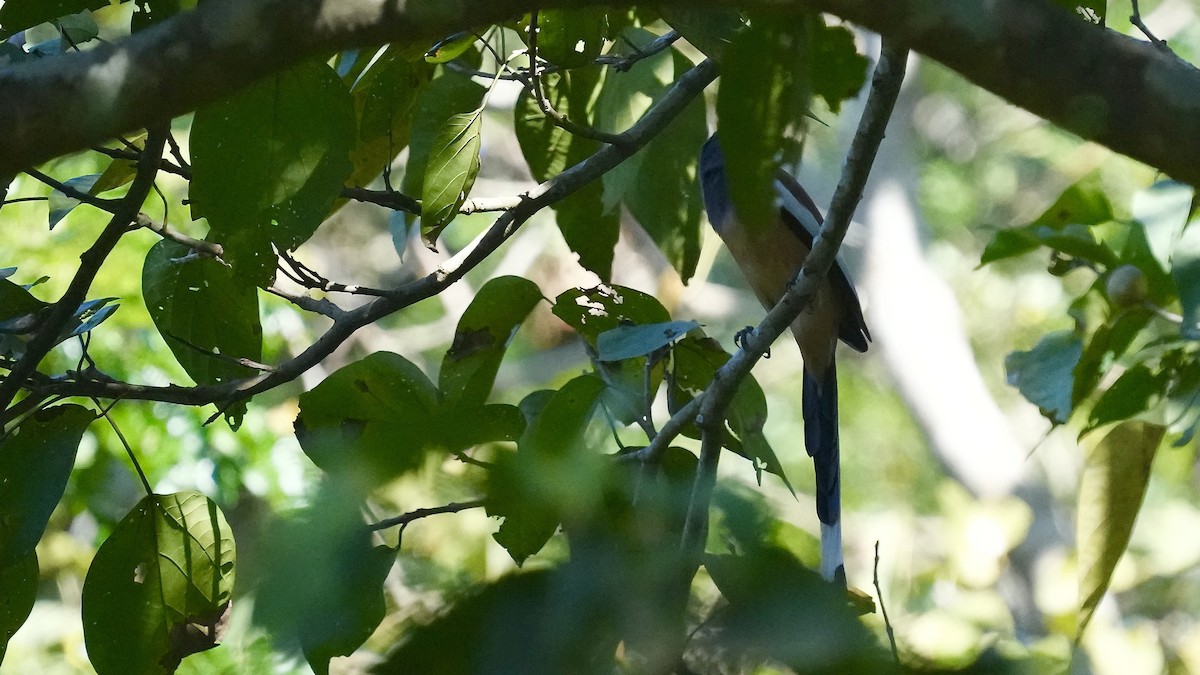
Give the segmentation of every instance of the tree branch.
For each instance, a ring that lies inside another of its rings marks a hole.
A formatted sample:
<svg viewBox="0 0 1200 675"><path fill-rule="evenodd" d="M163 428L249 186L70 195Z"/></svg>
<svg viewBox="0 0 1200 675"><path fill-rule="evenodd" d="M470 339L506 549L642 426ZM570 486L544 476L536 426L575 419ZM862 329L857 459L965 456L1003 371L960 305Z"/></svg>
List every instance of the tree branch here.
<svg viewBox="0 0 1200 675"><path fill-rule="evenodd" d="M113 45L0 68L0 178L69 152L85 149L120 134L172 118L228 95L258 79L309 58L343 48L396 41L429 42L467 27L500 21L531 10L585 5L577 0L457 0L213 0ZM993 0L981 3L958 0L751 0L709 0L687 6L768 6L777 12L788 7L827 12L861 25L942 62L980 86L1068 130L1158 168L1185 183L1200 184L1200 70L1150 44L1083 21L1043 0Z"/></svg>
<svg viewBox="0 0 1200 675"><path fill-rule="evenodd" d="M17 393L45 356L58 342L59 336L86 296L98 271L137 215L153 186L168 132L166 126L151 128L134 178L127 193L119 202L110 221L92 246L80 256L81 263L67 290L56 303L27 346L24 354L13 366L0 385L0 411L6 411Z"/></svg>
<svg viewBox="0 0 1200 675"><path fill-rule="evenodd" d="M726 413L740 383L775 341L795 320L811 301L833 264L863 190L903 80L908 52L885 41L859 125L843 166L843 171L826 217L809 254L785 294L755 329L742 339L742 348L717 371L700 404L696 422L703 432L701 453L684 530L682 548L690 561L697 563L703 551L708 519L709 504L716 477Z"/></svg>
<svg viewBox="0 0 1200 675"><path fill-rule="evenodd" d="M429 275L389 290L385 295L353 310L336 314L333 325L315 342L300 354L278 365L275 371L220 384L189 387L175 386L150 386L100 380L54 381L34 388L38 394L150 400L187 405L203 405L240 400L289 382L320 362L360 328L439 293L474 268L514 234L529 218L542 209L565 198L613 168L639 150L666 127L716 77L716 65L710 60L706 60L685 73L659 101L623 135L623 143L606 146L585 160L523 194L515 207L499 216L492 226L466 248Z"/></svg>

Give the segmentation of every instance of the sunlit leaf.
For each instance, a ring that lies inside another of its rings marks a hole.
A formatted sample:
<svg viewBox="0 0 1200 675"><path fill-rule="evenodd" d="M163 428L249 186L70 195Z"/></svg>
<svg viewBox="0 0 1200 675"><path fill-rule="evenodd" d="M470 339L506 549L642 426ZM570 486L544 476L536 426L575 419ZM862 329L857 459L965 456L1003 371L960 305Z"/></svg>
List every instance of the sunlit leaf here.
<svg viewBox="0 0 1200 675"><path fill-rule="evenodd" d="M1124 372L1097 400L1090 413L1088 424L1084 433L1114 421L1126 420L1148 409L1155 398L1163 396L1168 382L1165 373L1156 373L1143 364L1137 364Z"/></svg>
<svg viewBox="0 0 1200 675"><path fill-rule="evenodd" d="M233 535L223 513L212 500L193 491L165 495L150 495L142 499L114 530L97 551L84 582L82 596L84 636L90 662L100 675L135 673L172 673L185 656L214 647L220 642L232 596L236 556Z"/></svg>
<svg viewBox="0 0 1200 675"><path fill-rule="evenodd" d="M1189 222L1189 214L1194 192L1192 186L1164 179L1155 183L1147 189L1135 193L1132 200L1132 215L1144 228L1149 247L1162 270L1171 268L1171 254L1177 240Z"/></svg>
<svg viewBox="0 0 1200 675"><path fill-rule="evenodd" d="M1139 308L1123 311L1098 328L1088 341L1074 372L1071 401L1073 407L1077 406L1092 393L1103 377L1110 370L1117 359L1124 355L1143 327L1147 325L1153 315L1151 311Z"/></svg>
<svg viewBox="0 0 1200 675"><path fill-rule="evenodd" d="M981 257L980 265L1023 254L1042 246L1046 246L1064 253L1107 265L1115 264L1116 255L1107 245L1097 240L1090 227L1113 220L1112 207L1096 176L1090 175L1066 189L1055 202L1030 225L998 232L989 243Z"/></svg>
<svg viewBox="0 0 1200 675"><path fill-rule="evenodd" d="M258 83L221 102L197 110L190 134L193 170L190 192L193 218L207 218L211 229L210 238L225 245L226 258L241 276L263 287L274 278L276 258L272 246L289 252L308 239L328 214L352 168L349 157L354 140L355 120L353 102L344 84L332 69L320 62L307 62Z"/></svg>
<svg viewBox="0 0 1200 675"><path fill-rule="evenodd" d="M440 64L449 62L460 56L474 45L477 39L474 32L464 31L450 36L438 42L425 53L425 61L429 63Z"/></svg>
<svg viewBox="0 0 1200 675"><path fill-rule="evenodd" d="M199 384L217 384L255 374L256 370L236 362L242 358L257 362L262 360L262 332L256 287L217 260L191 255L191 248L164 238L153 246L148 253L142 270L142 289L148 312L177 360L192 379Z"/></svg>
<svg viewBox="0 0 1200 675"><path fill-rule="evenodd" d="M422 235L427 245L432 246L442 230L457 214L458 210L469 194L479 170L483 108L451 116L433 140L425 172L422 193Z"/></svg>
<svg viewBox="0 0 1200 675"><path fill-rule="evenodd" d="M1112 573L1126 548L1149 481L1151 464L1166 430L1161 426L1138 421L1130 421L1118 425L1088 453L1080 483L1077 512L1077 541L1080 577L1080 605L1076 640L1081 636L1109 585Z"/></svg>
<svg viewBox="0 0 1200 675"><path fill-rule="evenodd" d="M1018 351L1010 353L1004 360L1008 384L1017 388L1025 398L1035 405L1054 424L1064 423L1073 410L1072 395L1074 384L1074 371L1083 353L1083 344L1079 335L1073 331L1066 330L1047 334L1029 351Z"/></svg>
<svg viewBox="0 0 1200 675"><path fill-rule="evenodd" d="M439 386L447 403L473 405L482 404L490 394L496 374L507 347L517 329L533 309L543 298L539 289L533 282L513 275L491 279L480 289L459 321L453 342L443 359L439 377Z"/></svg>
<svg viewBox="0 0 1200 675"><path fill-rule="evenodd" d="M79 405L65 404L40 410L0 439L0 515L0 567L11 566L31 552L41 538L51 514L61 499L74 463L79 444L87 427L97 416L94 412Z"/></svg>
<svg viewBox="0 0 1200 675"><path fill-rule="evenodd" d="M416 106L416 115L413 121L409 153L403 183L404 191L409 194L421 194L425 179L426 167L436 138L451 117L479 109L485 89L466 76L451 71L444 70L419 94Z"/></svg>
<svg viewBox="0 0 1200 675"><path fill-rule="evenodd" d="M670 321L670 314L655 297L632 288L617 286L603 285L588 289L569 289L555 298L552 312L570 326L594 346L600 334L626 324L642 324L665 323Z"/></svg>

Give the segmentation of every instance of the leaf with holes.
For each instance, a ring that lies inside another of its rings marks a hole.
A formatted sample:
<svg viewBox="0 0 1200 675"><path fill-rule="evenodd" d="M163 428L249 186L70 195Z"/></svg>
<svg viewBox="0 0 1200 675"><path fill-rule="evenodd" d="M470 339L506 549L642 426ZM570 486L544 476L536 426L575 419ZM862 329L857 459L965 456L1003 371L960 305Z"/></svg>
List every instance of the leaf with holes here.
<svg viewBox="0 0 1200 675"><path fill-rule="evenodd" d="M219 644L232 597L236 555L233 534L224 516L213 500L192 491L167 495L150 495L142 499L102 544L90 566L82 591L82 612L85 642L89 659L100 675L123 673L172 673L184 657Z"/></svg>

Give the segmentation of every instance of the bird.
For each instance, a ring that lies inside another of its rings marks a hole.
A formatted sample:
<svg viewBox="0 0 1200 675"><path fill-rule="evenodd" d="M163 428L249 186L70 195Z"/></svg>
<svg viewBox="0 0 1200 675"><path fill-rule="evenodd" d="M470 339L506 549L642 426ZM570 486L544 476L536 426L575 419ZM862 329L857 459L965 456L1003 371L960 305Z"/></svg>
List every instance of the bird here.
<svg viewBox="0 0 1200 675"><path fill-rule="evenodd" d="M865 352L871 339L856 292L840 260L836 260L808 306L790 326L803 358L802 409L805 449L814 462L816 507L821 533L820 573L824 579L845 586L841 525L838 403L835 352L839 339L858 352ZM767 310L779 302L809 253L823 220L817 205L793 176L779 168L774 183L778 206L777 217L763 227L750 229L740 221L731 199L725 159L716 133L702 145L698 170L704 204L709 221L726 246L755 295Z"/></svg>

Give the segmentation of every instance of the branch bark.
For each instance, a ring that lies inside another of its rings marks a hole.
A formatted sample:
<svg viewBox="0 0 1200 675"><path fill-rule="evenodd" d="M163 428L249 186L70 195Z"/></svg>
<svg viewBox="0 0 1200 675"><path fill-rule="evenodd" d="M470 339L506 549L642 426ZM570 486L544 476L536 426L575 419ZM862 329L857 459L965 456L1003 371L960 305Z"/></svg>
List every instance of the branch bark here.
<svg viewBox="0 0 1200 675"><path fill-rule="evenodd" d="M465 28L495 22L535 9L588 4L573 0L343 0L214 0L112 46L0 68L0 177L139 128L158 123L224 97L262 77L309 58L323 56L337 49L395 41L428 42ZM975 83L1061 127L1158 168L1185 183L1200 184L1200 70L1149 43L1089 24L1041 0L888 0L792 0L788 2L709 0L688 6L767 6L776 11L789 7L828 12L865 27L947 65Z"/></svg>

